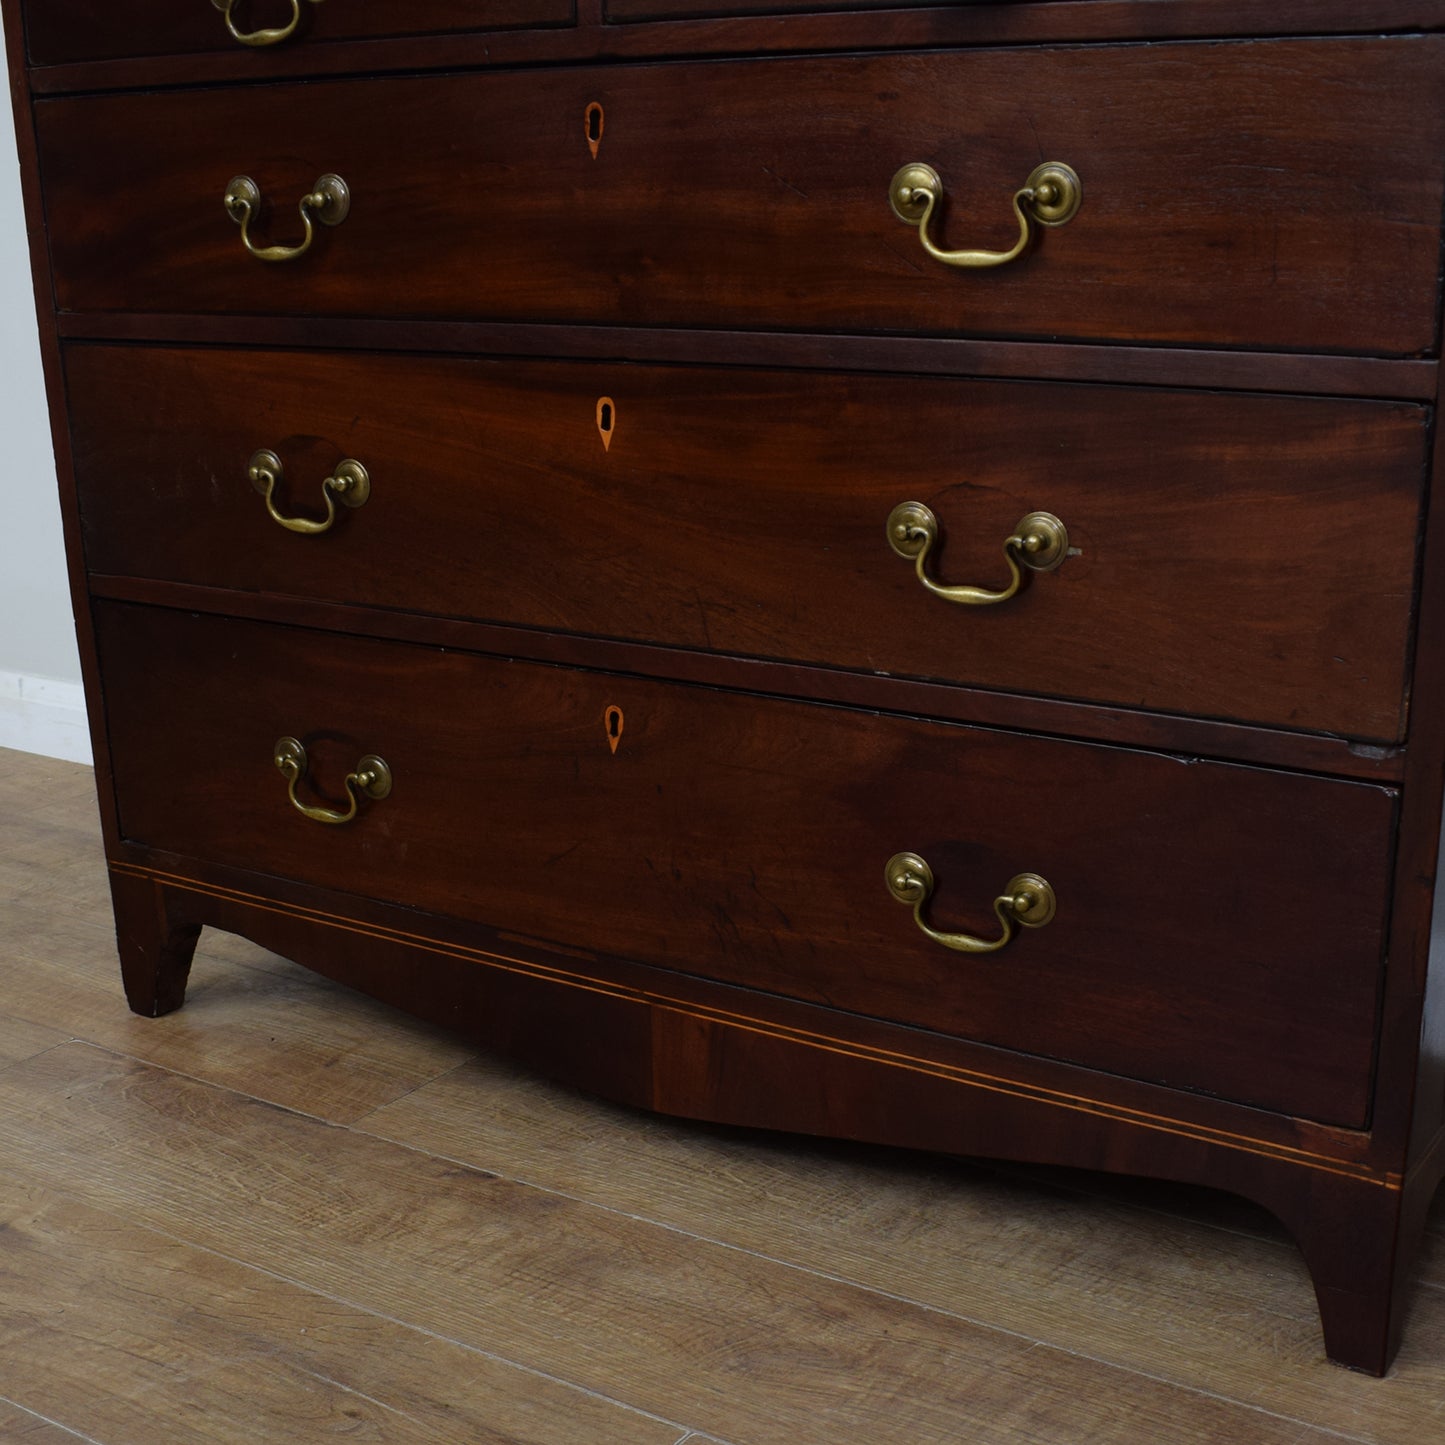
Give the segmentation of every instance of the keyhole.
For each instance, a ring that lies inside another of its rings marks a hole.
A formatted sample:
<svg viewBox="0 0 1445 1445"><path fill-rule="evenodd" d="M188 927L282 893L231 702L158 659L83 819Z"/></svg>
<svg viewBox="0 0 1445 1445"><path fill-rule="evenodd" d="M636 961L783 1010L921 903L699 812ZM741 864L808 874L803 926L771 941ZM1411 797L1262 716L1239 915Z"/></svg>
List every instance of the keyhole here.
<svg viewBox="0 0 1445 1445"><path fill-rule="evenodd" d="M614 755L617 751L623 731L624 721L622 710L614 705L609 705L604 714L607 735L610 748Z"/></svg>
<svg viewBox="0 0 1445 1445"><path fill-rule="evenodd" d="M612 399L604 396L598 399L596 410L596 422L605 450L609 450L615 425L616 417L615 405Z"/></svg>
<svg viewBox="0 0 1445 1445"><path fill-rule="evenodd" d="M585 131L592 158L597 159L604 126L604 115L603 108L599 103L594 101L586 108Z"/></svg>

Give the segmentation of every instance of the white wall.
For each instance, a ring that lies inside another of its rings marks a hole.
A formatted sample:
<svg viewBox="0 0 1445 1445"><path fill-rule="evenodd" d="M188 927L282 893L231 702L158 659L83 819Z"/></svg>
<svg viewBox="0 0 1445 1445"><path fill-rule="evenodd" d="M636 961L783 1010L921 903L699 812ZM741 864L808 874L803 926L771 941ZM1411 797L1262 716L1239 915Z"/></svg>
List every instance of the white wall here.
<svg viewBox="0 0 1445 1445"><path fill-rule="evenodd" d="M41 371L12 116L7 95L0 95L0 441L4 458L0 468L0 746L88 761L78 658L68 591L53 459ZM0 35L0 73L3 69L3 39Z"/></svg>

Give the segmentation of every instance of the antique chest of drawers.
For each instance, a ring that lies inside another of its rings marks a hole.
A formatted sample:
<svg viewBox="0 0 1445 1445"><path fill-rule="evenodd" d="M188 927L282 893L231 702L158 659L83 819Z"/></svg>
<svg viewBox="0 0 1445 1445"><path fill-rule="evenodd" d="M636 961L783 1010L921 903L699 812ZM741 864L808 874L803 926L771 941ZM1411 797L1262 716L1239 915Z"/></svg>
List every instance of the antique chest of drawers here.
<svg viewBox="0 0 1445 1445"><path fill-rule="evenodd" d="M3 0L42 330L126 996L145 1015L179 1007L199 928L226 928L593 1091L684 1116L1207 1183L1260 1201L1292 1228L1314 1277L1330 1357L1383 1373L1399 1340L1410 1259L1445 1162L1445 946L1431 947L1445 754L1445 511L1436 474L1445 146L1445 3L1070 0L913 6L833 0L169 0L136 10L89 0Z"/></svg>

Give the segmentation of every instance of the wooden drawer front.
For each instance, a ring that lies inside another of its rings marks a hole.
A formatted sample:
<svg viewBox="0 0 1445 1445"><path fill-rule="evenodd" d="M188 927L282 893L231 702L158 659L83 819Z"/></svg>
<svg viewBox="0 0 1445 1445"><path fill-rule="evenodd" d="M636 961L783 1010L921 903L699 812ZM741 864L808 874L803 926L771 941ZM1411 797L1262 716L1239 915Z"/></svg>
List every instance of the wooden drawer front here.
<svg viewBox="0 0 1445 1445"><path fill-rule="evenodd" d="M1367 1109L1395 794L1379 787L959 727L104 602L95 608L123 836L158 848L472 919L506 931L620 956L1343 1124L1360 1125ZM900 849L920 853L937 872L934 927L996 933L991 901L1018 872L1038 872L1057 890L1058 917L995 955L968 958L931 943L884 887L884 864ZM395 788L345 828L315 824L293 810L271 752L279 735L298 737L311 756L302 801L338 803L344 775L372 752L391 765ZM608 709L623 716L609 739Z"/></svg>
<svg viewBox="0 0 1445 1445"><path fill-rule="evenodd" d="M66 357L87 563L94 572L361 603L524 625L1393 740L1401 735L1426 413L1414 406L1053 385L556 363L72 346ZM1039 508L1063 519L1077 553L1000 605L962 606L930 595L885 539L891 509L916 499L940 517L945 545L926 570L945 581L1001 588L1009 578L1003 543L1024 515ZM265 446L286 466L274 501L285 515L324 517L322 482L347 457L368 467L372 495L324 536L295 536L275 524L247 477L247 460ZM599 403L611 413L610 445L598 430Z"/></svg>
<svg viewBox="0 0 1445 1445"><path fill-rule="evenodd" d="M775 14L805 12L835 12L910 8L942 7L958 0L604 0L605 13L610 21L628 21L705 18L723 16Z"/></svg>
<svg viewBox="0 0 1445 1445"><path fill-rule="evenodd" d="M1441 37L1118 46L615 67L71 98L36 105L59 305L64 309L375 315L908 331L1415 353L1434 347L1445 122ZM1084 208L1019 263L971 272L932 262L888 205L889 182L900 165L925 160L943 177L947 207L939 242L952 248L1009 246L1017 235L1010 199L1041 158L1068 162L1083 177ZM298 262L268 265L249 257L222 200L231 177L249 175L262 193L255 243L291 246L302 237L298 204L324 172L341 174L353 192L350 215ZM594 160L583 120L591 103L602 106L602 134Z"/></svg>
<svg viewBox="0 0 1445 1445"><path fill-rule="evenodd" d="M25 21L29 59L37 65L240 49L228 31L223 11L205 0L148 0L144 7L117 5L111 0L27 0ZM331 40L356 40L574 23L574 0L366 0L352 4L301 3L301 21L285 45L310 47ZM288 26L293 17L292 0L237 0L233 13L234 26L244 34ZM268 47L255 48L258 67L264 75Z"/></svg>

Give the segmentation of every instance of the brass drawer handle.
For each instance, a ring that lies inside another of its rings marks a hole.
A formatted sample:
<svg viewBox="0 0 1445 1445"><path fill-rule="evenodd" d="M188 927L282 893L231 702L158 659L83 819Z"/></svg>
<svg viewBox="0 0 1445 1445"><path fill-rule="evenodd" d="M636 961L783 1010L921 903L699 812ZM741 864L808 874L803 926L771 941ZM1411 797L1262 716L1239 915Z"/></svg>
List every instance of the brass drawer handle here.
<svg viewBox="0 0 1445 1445"><path fill-rule="evenodd" d="M1013 198L1013 208L1019 224L1019 237L1008 251L967 250L946 253L929 238L927 226L942 195L942 180L932 167L922 162L905 165L892 178L889 193L890 204L897 218L918 228L921 244L928 255L949 266L974 269L997 267L1016 259L1026 248L1032 236L1031 222L1050 227L1066 224L1078 211L1082 197L1081 182L1076 172L1066 164L1051 161L1035 168Z"/></svg>
<svg viewBox="0 0 1445 1445"><path fill-rule="evenodd" d="M1034 571L1054 571L1066 558L1069 546L1068 532L1059 518L1047 512L1031 512L1020 520L1013 535L1004 540L1004 553L1012 577L1005 589L993 591L966 585L944 586L927 577L925 562L939 535L939 524L932 510L920 502L904 502L893 509L886 524L889 544L899 556L913 560L919 581L931 592L949 601L966 605L990 605L1007 601L1017 593L1023 579L1019 563Z"/></svg>
<svg viewBox="0 0 1445 1445"><path fill-rule="evenodd" d="M999 951L1013 939L1017 925L1032 928L1044 927L1053 919L1056 911L1056 897L1050 885L1035 873L1021 873L1010 880L1004 893L994 900L994 910L1003 928L1002 936L995 940L985 940L966 934L945 934L932 929L923 919L922 910L934 890L934 877L928 863L915 853L903 852L893 856L886 865L885 878L889 892L898 901L911 906L917 927L929 938L951 950L975 954Z"/></svg>
<svg viewBox="0 0 1445 1445"><path fill-rule="evenodd" d="M248 464L248 478L263 498L270 517L283 528L294 533L313 535L329 532L337 520L336 500L351 509L359 508L369 499L371 486L368 472L362 464L352 459L341 460L332 474L322 481L322 493L328 511L324 521L282 515L276 507L273 493L284 476L284 466L275 452L262 448L253 454Z"/></svg>
<svg viewBox="0 0 1445 1445"><path fill-rule="evenodd" d="M232 15L238 0L212 0L214 7L223 13L228 31L236 41L249 47L262 47L278 44L290 38L297 29L302 15L301 0L291 0L293 14L289 24L278 28L265 28L251 32L242 32L236 25ZM311 0L312 4L320 0Z"/></svg>
<svg viewBox="0 0 1445 1445"><path fill-rule="evenodd" d="M328 226L340 225L349 214L350 191L343 179L333 173L318 177L313 191L302 198L299 207L304 227L304 239L296 246L257 246L250 237L250 226L259 208L261 197L258 185L249 176L236 176L228 183L223 199L228 214L241 228L243 244L251 255L264 262L282 262L298 259L310 250L315 234L313 218Z"/></svg>
<svg viewBox="0 0 1445 1445"><path fill-rule="evenodd" d="M366 755L359 760L355 771L345 777L345 787L351 805L344 814L321 807L304 805L298 798L296 791L298 783L306 771L308 762L305 747L295 738L283 737L275 744L272 761L288 782L288 792L291 803L306 818L323 824L338 825L349 823L358 815L359 793L373 800L381 800L388 796L392 788L393 778L388 765L376 755Z"/></svg>

